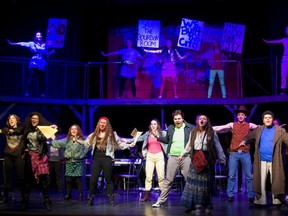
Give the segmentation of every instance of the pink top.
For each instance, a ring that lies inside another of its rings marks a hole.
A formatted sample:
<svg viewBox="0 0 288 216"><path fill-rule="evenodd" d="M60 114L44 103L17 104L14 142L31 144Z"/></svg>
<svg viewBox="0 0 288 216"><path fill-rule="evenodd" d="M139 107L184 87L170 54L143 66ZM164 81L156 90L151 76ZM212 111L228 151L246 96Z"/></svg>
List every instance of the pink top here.
<svg viewBox="0 0 288 216"><path fill-rule="evenodd" d="M148 152L151 153L155 154L161 152L162 152L162 150L161 145L159 141L157 141L156 137L152 136L149 136L148 141Z"/></svg>

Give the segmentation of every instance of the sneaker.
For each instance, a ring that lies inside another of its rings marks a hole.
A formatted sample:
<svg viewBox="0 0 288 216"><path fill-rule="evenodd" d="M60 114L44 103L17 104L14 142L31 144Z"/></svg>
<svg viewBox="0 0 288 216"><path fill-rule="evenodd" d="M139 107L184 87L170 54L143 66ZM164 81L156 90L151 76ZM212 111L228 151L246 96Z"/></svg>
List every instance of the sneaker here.
<svg viewBox="0 0 288 216"><path fill-rule="evenodd" d="M163 206L163 204L157 201L157 202L152 205L153 208L161 208L159 207Z"/></svg>
<svg viewBox="0 0 288 216"><path fill-rule="evenodd" d="M231 203L234 201L233 198L234 197L228 197L228 200L227 198L226 202Z"/></svg>

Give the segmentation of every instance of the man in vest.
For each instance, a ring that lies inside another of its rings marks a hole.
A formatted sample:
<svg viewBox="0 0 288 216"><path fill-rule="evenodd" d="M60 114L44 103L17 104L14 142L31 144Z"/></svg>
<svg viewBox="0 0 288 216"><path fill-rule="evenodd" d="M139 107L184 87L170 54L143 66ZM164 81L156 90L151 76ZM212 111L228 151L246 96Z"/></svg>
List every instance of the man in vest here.
<svg viewBox="0 0 288 216"><path fill-rule="evenodd" d="M253 205L254 199L254 193L252 190L252 179L253 181L252 172L252 164L250 152L250 144L243 146L239 147L239 145L243 139L249 132L257 127L255 123L246 122L246 119L249 114L249 110L247 110L245 106L241 105L238 110L236 110L235 114L237 118L237 121L229 123L225 125L215 126L212 128L217 132L226 131L224 132L231 131L232 133L232 137L230 146L228 166L229 170L228 177L227 193L228 197L227 202L231 203L235 200L233 200L234 193L234 189L236 182L236 175L238 171L239 162L246 177L246 182L249 200L249 205Z"/></svg>

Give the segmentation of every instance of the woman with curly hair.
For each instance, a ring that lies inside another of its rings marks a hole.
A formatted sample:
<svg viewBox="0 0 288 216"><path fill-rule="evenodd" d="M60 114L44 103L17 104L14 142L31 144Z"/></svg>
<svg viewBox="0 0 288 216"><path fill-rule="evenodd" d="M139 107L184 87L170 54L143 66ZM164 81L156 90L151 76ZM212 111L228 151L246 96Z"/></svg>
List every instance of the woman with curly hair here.
<svg viewBox="0 0 288 216"><path fill-rule="evenodd" d="M226 165L226 157L220 143L217 135L213 129L209 118L205 115L200 115L197 122L196 128L191 131L188 143L178 159L181 161L184 155L190 152L190 156L192 160L196 152L202 149L206 157L208 164L200 173L195 169L193 162L191 162L186 182L181 198L181 205L186 207L185 213L190 213L191 211L195 211L199 213L205 209L205 214L210 214L213 208L212 201L212 193L214 180L215 170L215 164L218 157L220 163Z"/></svg>
<svg viewBox="0 0 288 216"><path fill-rule="evenodd" d="M69 129L66 137L61 139L52 141L52 146L56 148L61 148L65 149L64 154L66 161L65 173L66 189L66 196L63 198L66 200L70 200L72 196L71 194L72 188L72 180L76 180L79 196L79 201L83 201L82 190L82 177L85 176L86 170L85 159L89 150L89 149L80 144L84 142L85 138L81 129L78 124L73 124Z"/></svg>
<svg viewBox="0 0 288 216"><path fill-rule="evenodd" d="M24 152L23 157L25 161L25 173L26 189L23 200L22 205L22 210L25 210L29 204L31 183L33 182L33 175L39 185L40 185L44 199L44 206L46 210L51 211L51 202L49 198L49 194L48 177L49 173L48 160L47 151L48 153L47 139L44 135L39 129L38 126L49 126L57 130L57 125L51 123L43 117L41 113L37 112L32 112L26 116L23 126L24 133L22 139L24 146Z"/></svg>
<svg viewBox="0 0 288 216"><path fill-rule="evenodd" d="M110 122L107 117L100 117L93 133L90 134L84 142L84 145L89 148L92 148L91 155L92 153L92 170L89 188L89 195L88 199L87 206L92 206L94 199L94 195L96 191L96 187L98 179L100 175L101 171L103 171L104 178L106 182L107 191L109 199L109 204L114 207L114 185L112 181L112 175L113 161L115 157L114 153L116 149L120 149L124 150L136 144L127 144L124 139L120 139L116 133L114 132Z"/></svg>

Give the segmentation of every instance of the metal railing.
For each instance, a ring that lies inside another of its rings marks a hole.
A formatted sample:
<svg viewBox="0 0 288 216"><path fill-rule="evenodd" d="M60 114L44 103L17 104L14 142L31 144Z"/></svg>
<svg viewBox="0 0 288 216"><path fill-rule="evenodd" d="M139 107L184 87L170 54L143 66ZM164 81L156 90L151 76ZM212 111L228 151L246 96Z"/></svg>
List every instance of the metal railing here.
<svg viewBox="0 0 288 216"><path fill-rule="evenodd" d="M57 60L48 60L47 64L46 83L46 93L47 97L56 98L80 98L82 99L97 98L103 99L108 97L104 95L108 90L109 81L108 73L104 73L104 68L109 72L109 66L115 64L120 64L123 62L81 62ZM235 77L237 80L237 94L241 99L245 94L245 86L243 86L243 79L248 79L258 88L262 95L273 95L277 94L278 84L278 69L282 59L278 56L274 57L270 57L251 59L240 61L233 60L230 62L237 64L236 69L237 73ZM0 69L1 73L0 86L0 95L13 96L23 96L25 92L25 85L29 71L28 68L30 58L25 58L1 56L0 59ZM261 75L256 71L263 70L258 68L263 68L266 70L270 71L271 89L264 84L260 82ZM37 92L36 85L34 91ZM256 74L256 73L258 73L258 79Z"/></svg>

